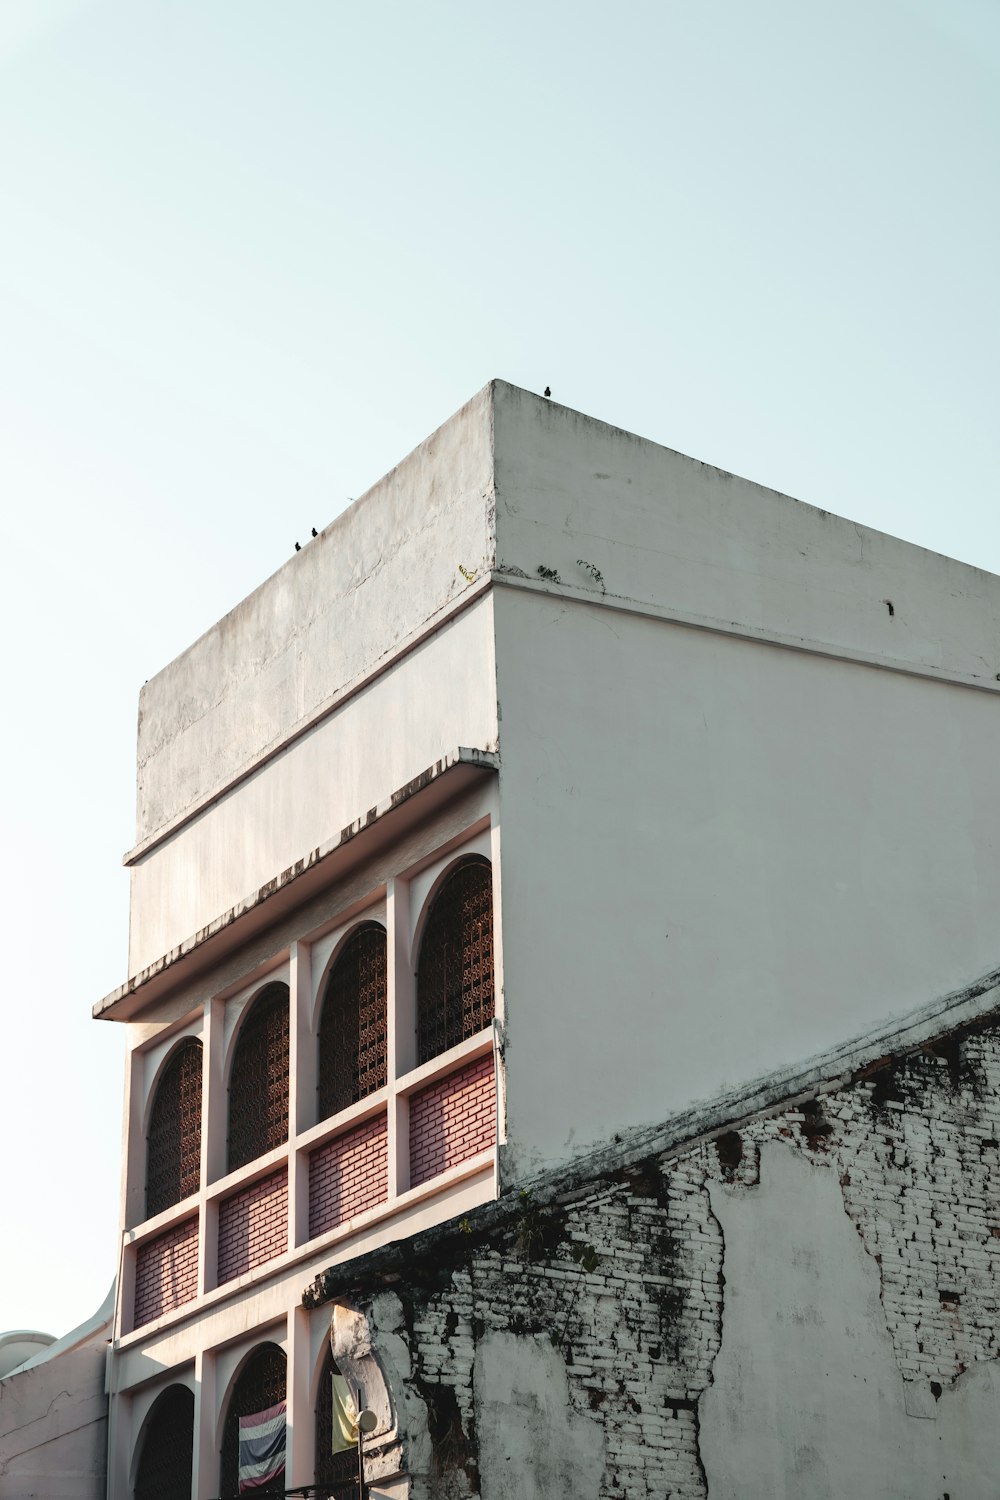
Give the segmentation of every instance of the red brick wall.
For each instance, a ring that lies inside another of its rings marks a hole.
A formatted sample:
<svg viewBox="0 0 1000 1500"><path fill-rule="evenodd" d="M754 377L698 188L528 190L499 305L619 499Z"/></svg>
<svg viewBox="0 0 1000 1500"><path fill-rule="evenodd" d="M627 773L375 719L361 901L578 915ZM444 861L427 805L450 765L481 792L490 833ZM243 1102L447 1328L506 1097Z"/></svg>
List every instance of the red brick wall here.
<svg viewBox="0 0 1000 1500"><path fill-rule="evenodd" d="M219 1213L218 1242L218 1281L220 1285L264 1263L288 1249L287 1169L283 1166L278 1170L221 1202Z"/></svg>
<svg viewBox="0 0 1000 1500"><path fill-rule="evenodd" d="M193 1299L197 1294L198 1219L196 1215L155 1238L140 1245L136 1254L135 1290L133 1327L137 1328Z"/></svg>
<svg viewBox="0 0 1000 1500"><path fill-rule="evenodd" d="M381 1114L327 1142L310 1154L310 1238L325 1233L375 1205L385 1202L388 1195L388 1140L386 1114Z"/></svg>
<svg viewBox="0 0 1000 1500"><path fill-rule="evenodd" d="M415 1186L495 1144L496 1110L493 1055L487 1054L410 1096L410 1185Z"/></svg>

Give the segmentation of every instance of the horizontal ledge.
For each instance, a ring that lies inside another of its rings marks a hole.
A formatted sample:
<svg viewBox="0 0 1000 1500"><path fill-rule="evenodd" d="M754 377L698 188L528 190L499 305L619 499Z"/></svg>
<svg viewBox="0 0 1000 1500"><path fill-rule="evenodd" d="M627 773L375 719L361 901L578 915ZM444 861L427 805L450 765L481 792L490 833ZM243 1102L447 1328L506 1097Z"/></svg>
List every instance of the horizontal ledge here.
<svg viewBox="0 0 1000 1500"><path fill-rule="evenodd" d="M914 661L840 644L787 634L765 627L679 610L651 602L608 593L559 580L538 579L499 567L492 574L493 584L557 597L711 633L723 635L899 674L914 676L1000 695L1000 676L979 676L926 662Z"/></svg>
<svg viewBox="0 0 1000 1500"><path fill-rule="evenodd" d="M201 1294L120 1335L116 1347L123 1352L205 1317L229 1302L264 1289L295 1274L297 1269L322 1257L315 1275L323 1275L322 1261L346 1251L328 1264L341 1265L355 1259L358 1253L350 1248L352 1243L369 1235L398 1230L401 1239L429 1231L409 1229L404 1222L411 1211L418 1211L460 1184L481 1177L485 1185L496 1171L496 1150L491 1147L400 1194L368 1209L323 1234L307 1240L231 1280L212 1287ZM291 1296L289 1306L299 1305L301 1293L298 1289Z"/></svg>
<svg viewBox="0 0 1000 1500"><path fill-rule="evenodd" d="M495 773L499 768L499 752L475 747L458 747L362 814L331 839L317 847L110 993L92 1007L94 1019L132 1020L142 1007L175 986L182 974L245 942L251 931L266 926L329 882L334 873L331 867L358 839L384 832L386 822L408 810L414 818L424 816L459 788L484 773Z"/></svg>
<svg viewBox="0 0 1000 1500"><path fill-rule="evenodd" d="M462 590L457 598L439 607L410 635L394 646L374 667L370 667L329 696L282 734L278 741L251 757L223 786L203 795L143 838L122 857L125 867L133 865L187 824L191 822L295 743L419 647L427 639L473 605L490 587L491 575L487 573Z"/></svg>

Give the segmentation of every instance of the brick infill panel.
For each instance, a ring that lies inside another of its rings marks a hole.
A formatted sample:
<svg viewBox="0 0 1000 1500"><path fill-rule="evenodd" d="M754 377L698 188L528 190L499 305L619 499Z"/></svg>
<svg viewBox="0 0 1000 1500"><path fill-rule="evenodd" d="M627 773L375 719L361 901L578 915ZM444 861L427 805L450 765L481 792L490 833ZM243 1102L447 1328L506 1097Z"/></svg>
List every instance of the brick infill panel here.
<svg viewBox="0 0 1000 1500"><path fill-rule="evenodd" d="M288 1212L287 1167L282 1167L221 1202L219 1211L218 1250L218 1285L222 1284L273 1259L288 1249Z"/></svg>
<svg viewBox="0 0 1000 1500"><path fill-rule="evenodd" d="M197 1294L199 1218L195 1215L153 1239L141 1244L136 1253L135 1286L133 1327L138 1328L194 1299Z"/></svg>
<svg viewBox="0 0 1000 1500"><path fill-rule="evenodd" d="M493 1146L496 1132L496 1104L493 1055L488 1053L410 1096L410 1186L416 1186Z"/></svg>
<svg viewBox="0 0 1000 1500"><path fill-rule="evenodd" d="M309 1191L310 1199L309 1230L310 1238L326 1233L367 1210L388 1201L388 1143L387 1116L383 1113L332 1139L312 1152L309 1159Z"/></svg>

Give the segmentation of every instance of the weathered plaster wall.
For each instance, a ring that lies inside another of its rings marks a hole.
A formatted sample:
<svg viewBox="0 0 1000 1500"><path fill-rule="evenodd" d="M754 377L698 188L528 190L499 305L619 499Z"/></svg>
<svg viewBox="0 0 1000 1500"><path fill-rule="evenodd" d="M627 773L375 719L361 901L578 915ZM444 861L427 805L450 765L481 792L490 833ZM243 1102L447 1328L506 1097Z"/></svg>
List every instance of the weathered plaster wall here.
<svg viewBox="0 0 1000 1500"><path fill-rule="evenodd" d="M493 657L492 598L485 595L308 732L143 856L132 868L129 973L134 974L210 923L380 802L459 747L494 748L497 736Z"/></svg>
<svg viewBox="0 0 1000 1500"><path fill-rule="evenodd" d="M565 1159L620 1130L659 1120L757 1077L803 1061L912 1008L916 1000L958 988L994 965L1000 890L1000 700L992 693L777 647L519 589L498 588L494 598L501 742L500 797L505 879L503 913L507 1031L507 1119L514 1178Z"/></svg>
<svg viewBox="0 0 1000 1500"><path fill-rule="evenodd" d="M492 390L488 386L338 518L271 577L142 689L139 715L137 841L142 840L238 774L258 756L283 741L291 729L362 680L471 586L458 565L473 575L490 566L493 554L492 467Z"/></svg>
<svg viewBox="0 0 1000 1500"><path fill-rule="evenodd" d="M104 1500L107 1442L106 1354L113 1307L113 1291L104 1305L88 1323L61 1339L0 1380L0 1500Z"/></svg>
<svg viewBox="0 0 1000 1500"><path fill-rule="evenodd" d="M388 1298L392 1305L389 1385L397 1406L413 1500L460 1497L610 1500L792 1500L861 1495L887 1500L984 1500L995 1495L1000 1451L1000 1308L1000 1026L993 1020L908 1056L885 1060L843 1087L749 1121L690 1148L564 1180L550 1197L510 1198L420 1240L336 1269L317 1285L318 1297L343 1295L370 1309L376 1356Z"/></svg>
<svg viewBox="0 0 1000 1500"><path fill-rule="evenodd" d="M494 410L497 568L539 582L540 569L599 599L649 606L708 623L961 674L992 684L1000 667L1000 578L807 504L501 382L496 382Z"/></svg>

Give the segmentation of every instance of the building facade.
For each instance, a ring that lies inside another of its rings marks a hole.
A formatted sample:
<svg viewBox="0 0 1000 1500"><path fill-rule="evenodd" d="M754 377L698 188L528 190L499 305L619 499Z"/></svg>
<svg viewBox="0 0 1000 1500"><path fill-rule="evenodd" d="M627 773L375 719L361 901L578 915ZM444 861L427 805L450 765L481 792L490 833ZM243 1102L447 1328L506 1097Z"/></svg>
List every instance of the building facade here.
<svg viewBox="0 0 1000 1500"><path fill-rule="evenodd" d="M106 1493L107 1413L106 1379L109 1347L113 1333L114 1287L99 1310L84 1323L58 1339L36 1331L20 1330L0 1337L0 1500L101 1500Z"/></svg>
<svg viewBox="0 0 1000 1500"><path fill-rule="evenodd" d="M109 1385L109 1497L236 1494L239 1420L286 1403L284 1488L350 1493L350 1473L331 1456L331 1373L341 1371L378 1416L366 1453L373 1496L842 1494L844 1426L863 1419L848 1448L882 1495L982 1494L995 1457L983 1437L982 1487L960 1453L975 1412L991 1399L993 1215L992 1012L996 998L1000 761L993 750L1000 690L1000 580L740 480L496 381L142 691L128 980L94 1009L130 1031L121 1262ZM919 1490L899 1456L922 1443L935 1457Z"/></svg>

